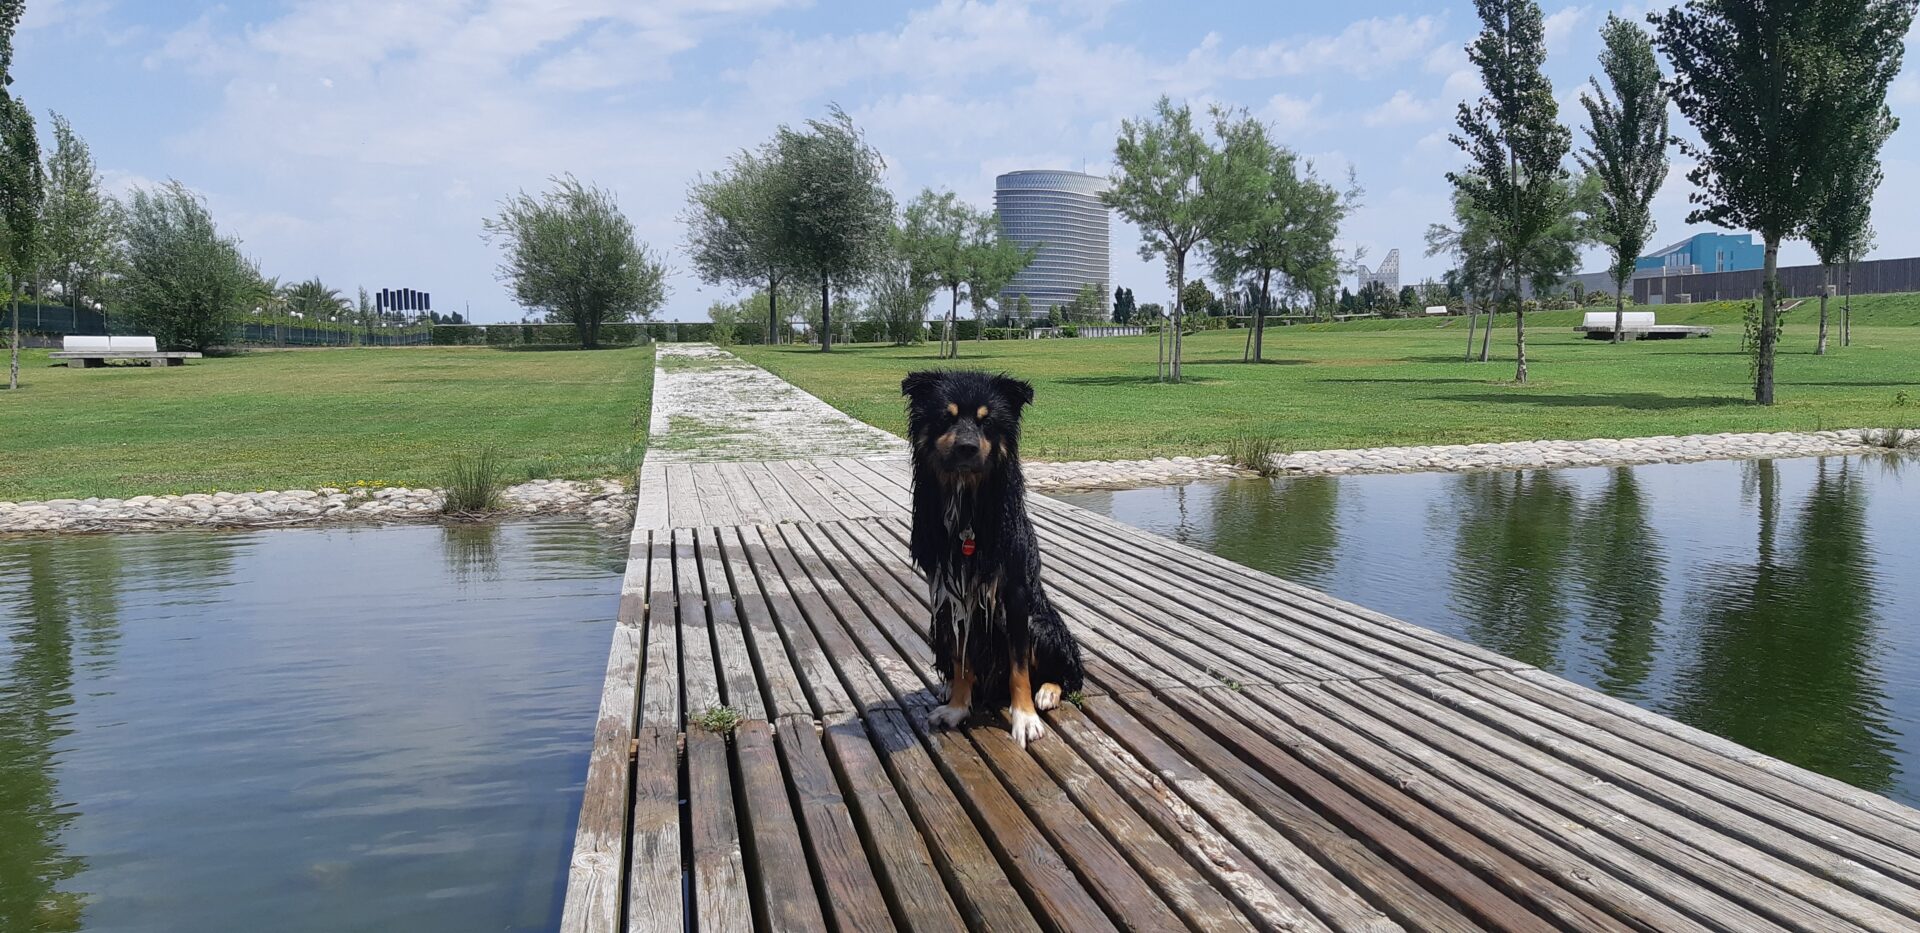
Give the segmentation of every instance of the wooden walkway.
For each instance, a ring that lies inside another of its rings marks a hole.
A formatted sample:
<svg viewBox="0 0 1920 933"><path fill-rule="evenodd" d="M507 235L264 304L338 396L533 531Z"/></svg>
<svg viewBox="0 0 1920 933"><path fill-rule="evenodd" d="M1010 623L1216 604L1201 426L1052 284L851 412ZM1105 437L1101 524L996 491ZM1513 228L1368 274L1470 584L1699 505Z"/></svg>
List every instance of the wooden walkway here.
<svg viewBox="0 0 1920 933"><path fill-rule="evenodd" d="M1494 654L1045 498L1033 502L1052 591L1086 651L1090 682L1082 703L1048 714L1051 734L1022 752L995 721L953 733L926 730L932 698L925 587L906 559L907 472L898 460L647 465L570 875L562 930L819 929L1741 930L1920 930L1920 812L1731 744ZM716 732L712 709L737 709L738 725Z"/></svg>

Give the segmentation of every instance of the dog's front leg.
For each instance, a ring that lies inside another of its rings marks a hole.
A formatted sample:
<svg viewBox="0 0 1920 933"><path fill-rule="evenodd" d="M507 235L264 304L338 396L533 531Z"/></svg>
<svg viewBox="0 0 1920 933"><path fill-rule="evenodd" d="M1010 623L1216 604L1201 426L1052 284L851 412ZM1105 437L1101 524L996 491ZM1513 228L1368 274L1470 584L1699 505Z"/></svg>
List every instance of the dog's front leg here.
<svg viewBox="0 0 1920 933"><path fill-rule="evenodd" d="M1009 708L1007 712L1012 737L1021 748L1045 735L1046 729L1035 708L1034 693L1031 678L1034 661L1034 648L1031 631L1031 605L1023 590L1017 589L1009 594L1007 623L1008 629L1008 643L1011 654L1009 666Z"/></svg>
<svg viewBox="0 0 1920 933"><path fill-rule="evenodd" d="M953 677L948 682L948 696L945 704L933 711L928 718L929 725L935 728L954 728L965 724L970 712L972 688L974 684L974 675L963 655L955 658Z"/></svg>

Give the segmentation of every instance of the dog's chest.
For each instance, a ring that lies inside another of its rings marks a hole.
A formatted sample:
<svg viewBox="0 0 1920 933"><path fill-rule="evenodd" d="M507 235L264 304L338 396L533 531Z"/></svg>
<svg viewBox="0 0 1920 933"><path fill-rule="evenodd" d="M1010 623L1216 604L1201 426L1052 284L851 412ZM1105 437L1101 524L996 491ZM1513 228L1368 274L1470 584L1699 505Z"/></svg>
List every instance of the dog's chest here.
<svg viewBox="0 0 1920 933"><path fill-rule="evenodd" d="M937 607L946 609L959 641L964 644L967 630L973 626L992 624L999 616L998 575L991 570L989 564L975 555L971 504L963 493L949 498L943 521L952 542L948 561L929 579L930 597Z"/></svg>

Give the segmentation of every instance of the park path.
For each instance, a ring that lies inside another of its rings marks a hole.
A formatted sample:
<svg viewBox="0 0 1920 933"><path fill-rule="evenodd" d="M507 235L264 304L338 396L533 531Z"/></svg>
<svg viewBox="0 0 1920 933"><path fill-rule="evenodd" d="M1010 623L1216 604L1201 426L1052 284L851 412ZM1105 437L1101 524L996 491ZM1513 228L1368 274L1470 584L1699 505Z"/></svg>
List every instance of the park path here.
<svg viewBox="0 0 1920 933"><path fill-rule="evenodd" d="M662 344L658 344L648 458L656 462L721 461L905 457L909 450L903 439L850 417L798 387L711 344Z"/></svg>

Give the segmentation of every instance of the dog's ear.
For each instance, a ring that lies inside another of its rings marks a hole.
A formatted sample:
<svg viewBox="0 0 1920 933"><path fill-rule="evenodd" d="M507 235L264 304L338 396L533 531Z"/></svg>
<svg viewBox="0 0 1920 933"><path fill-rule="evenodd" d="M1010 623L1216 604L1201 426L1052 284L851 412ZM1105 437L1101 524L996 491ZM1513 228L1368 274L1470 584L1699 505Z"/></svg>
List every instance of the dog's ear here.
<svg viewBox="0 0 1920 933"><path fill-rule="evenodd" d="M906 376L901 383L901 391L903 395L916 400L922 399L932 392L938 384L942 374L937 371L927 370L911 373Z"/></svg>
<svg viewBox="0 0 1920 933"><path fill-rule="evenodd" d="M1028 382L1002 374L994 377L992 381L993 387L997 393L1015 403L1017 408L1032 404L1034 397L1033 388Z"/></svg>

